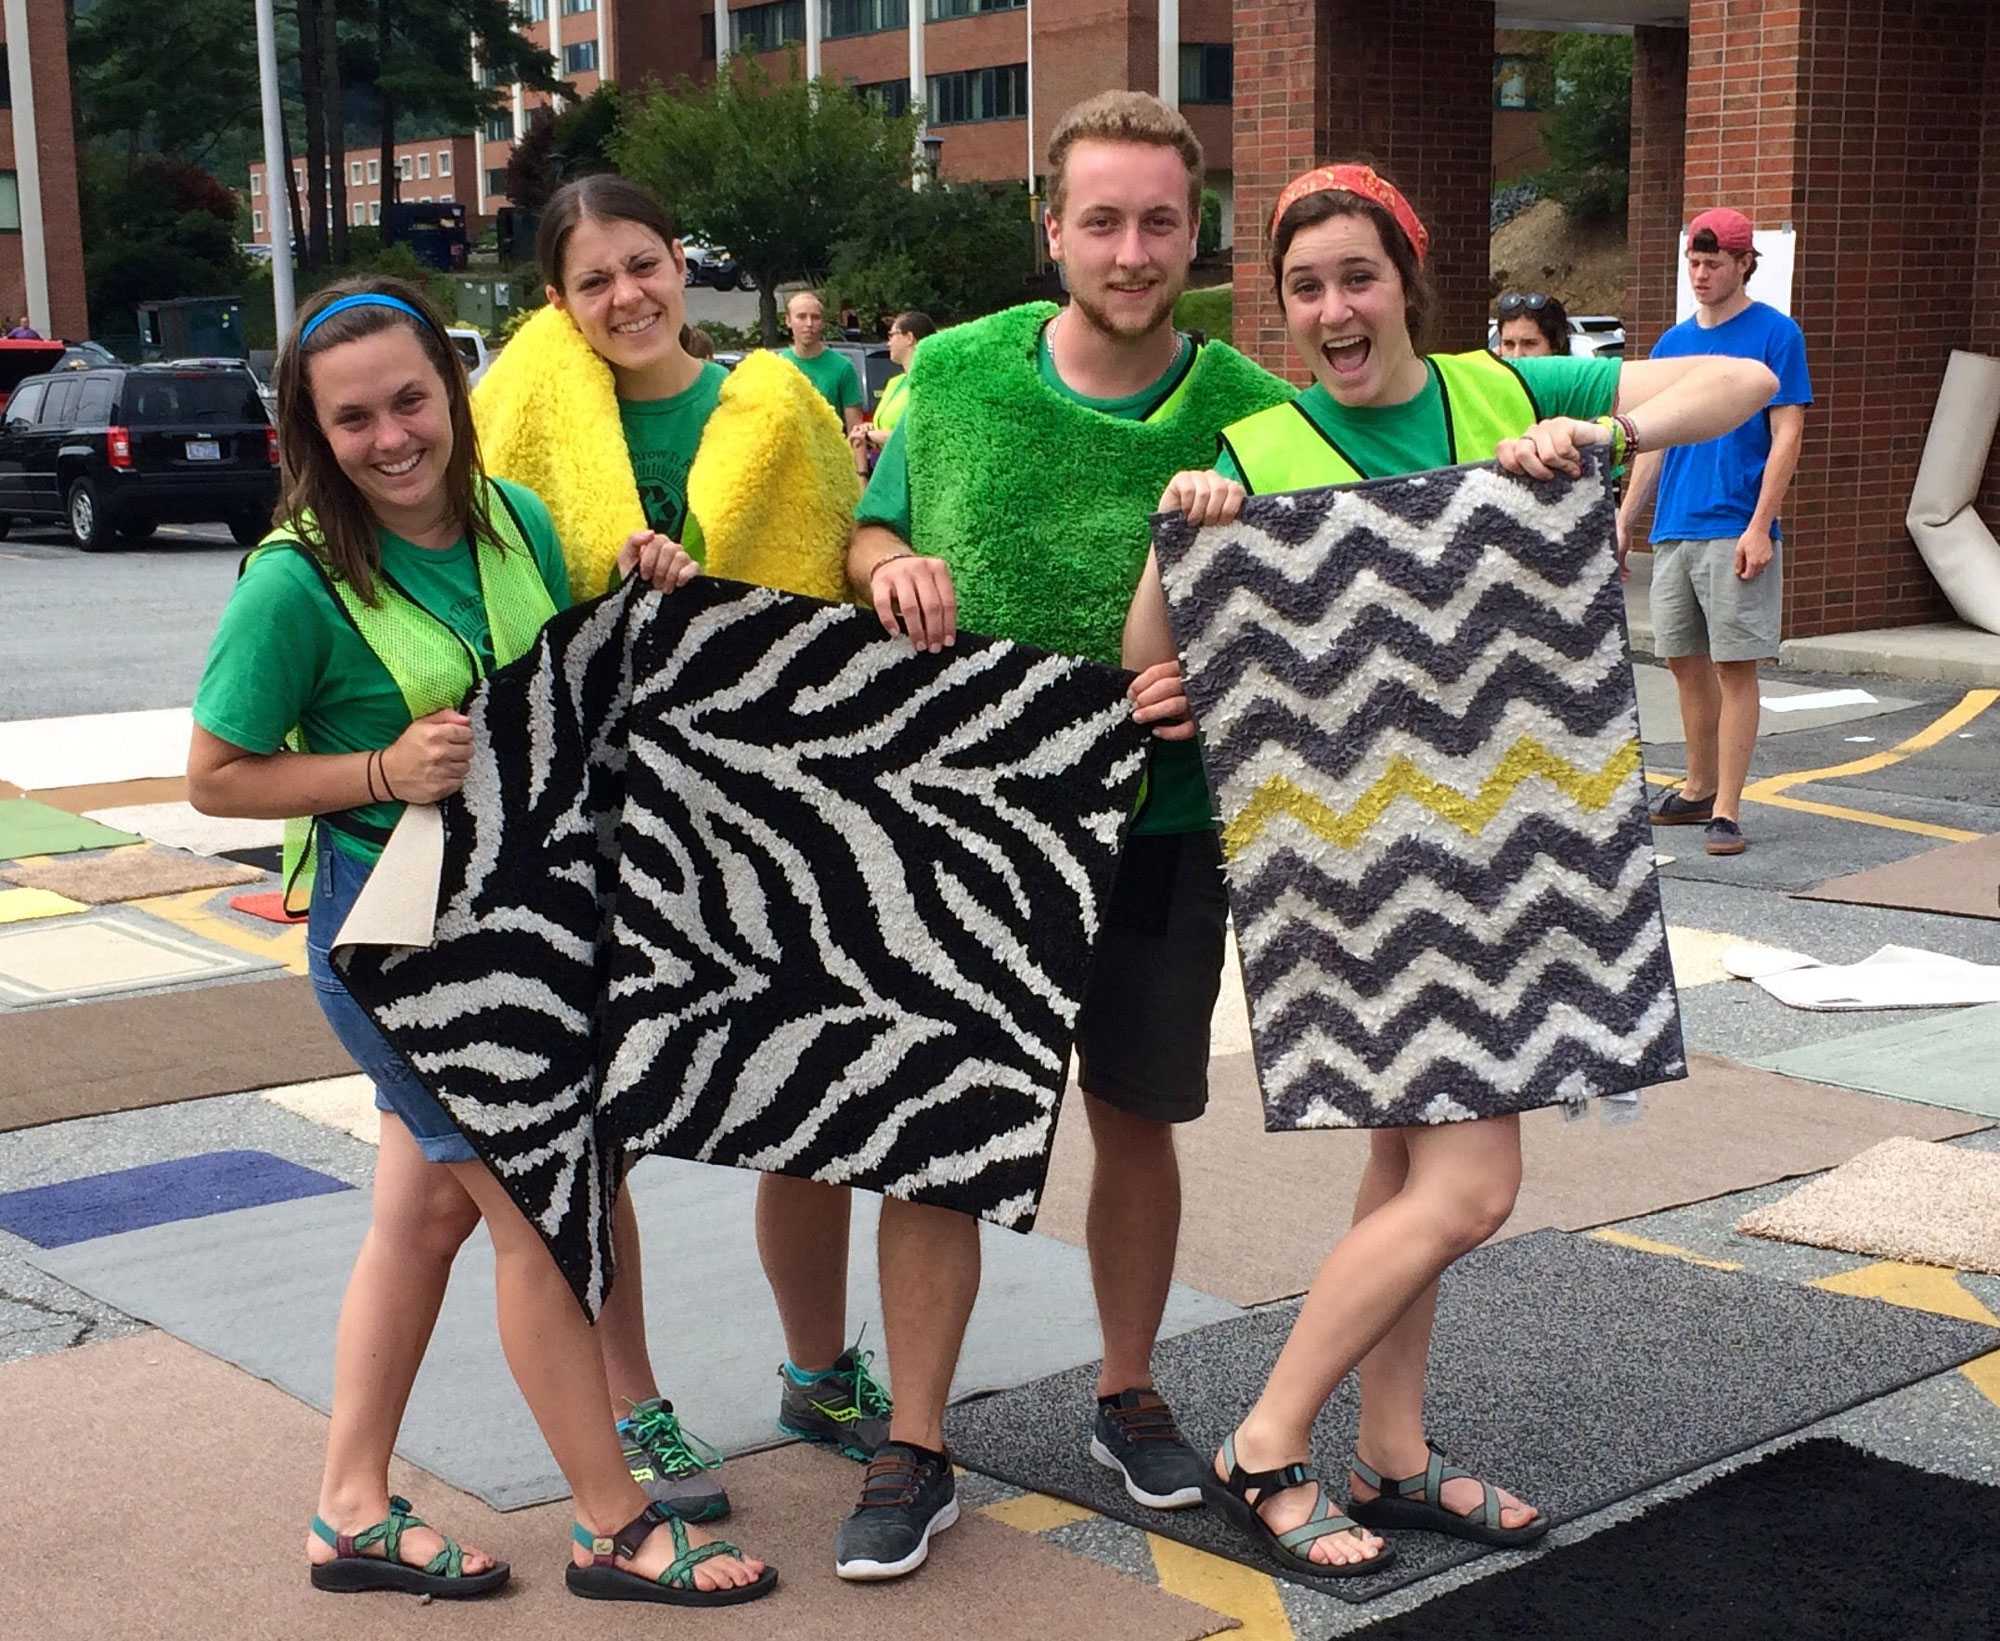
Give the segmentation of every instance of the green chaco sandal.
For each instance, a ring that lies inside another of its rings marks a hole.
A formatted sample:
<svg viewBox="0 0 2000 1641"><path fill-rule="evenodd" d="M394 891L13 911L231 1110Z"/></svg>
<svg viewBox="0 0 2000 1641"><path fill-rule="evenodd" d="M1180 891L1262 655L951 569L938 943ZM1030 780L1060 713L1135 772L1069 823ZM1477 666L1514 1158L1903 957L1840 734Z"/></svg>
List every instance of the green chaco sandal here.
<svg viewBox="0 0 2000 1641"><path fill-rule="evenodd" d="M1498 1547L1520 1547L1542 1538L1550 1529L1550 1522L1543 1514L1516 1528L1501 1526L1503 1503L1499 1489L1451 1462L1434 1444L1430 1446L1430 1459L1424 1472L1400 1479L1385 1478L1357 1457L1352 1460L1352 1472L1380 1495L1373 1500L1348 1502L1348 1514L1355 1520L1374 1529L1400 1529L1426 1531ZM1441 1496L1444 1484L1457 1478L1477 1481L1483 1491L1482 1505L1464 1514L1444 1507Z"/></svg>
<svg viewBox="0 0 2000 1641"><path fill-rule="evenodd" d="M572 1594L586 1599L649 1602L692 1607L711 1607L741 1604L770 1595L778 1583L777 1568L769 1567L750 1585L709 1590L697 1588L693 1570L703 1561L719 1556L741 1556L740 1549L722 1540L691 1548L685 1525L657 1502L649 1502L645 1511L613 1536L594 1535L580 1523L573 1524L572 1540L593 1553L591 1566L569 1564L565 1581ZM674 1561L654 1580L615 1565L619 1555L631 1560L658 1525L669 1527L676 1553Z"/></svg>
<svg viewBox="0 0 2000 1641"><path fill-rule="evenodd" d="M315 1514L310 1529L337 1552L333 1560L309 1567L312 1587L331 1593L395 1592L446 1599L465 1599L487 1594L508 1583L511 1568L503 1561L483 1572L467 1574L463 1569L464 1552L458 1542L446 1537L443 1548L421 1568L400 1561L400 1539L408 1529L427 1525L404 1497L391 1497L388 1518L355 1534L340 1534ZM380 1544L381 1554L366 1554Z"/></svg>
<svg viewBox="0 0 2000 1641"><path fill-rule="evenodd" d="M1232 1434L1223 1442L1221 1457L1230 1472L1226 1482L1215 1475L1212 1466L1203 1466L1200 1488L1205 1498L1278 1562L1298 1573L1315 1578L1357 1577L1378 1574L1394 1562L1395 1551L1386 1545L1372 1557L1346 1564L1323 1563L1310 1557L1311 1542L1328 1535L1359 1530L1359 1522L1332 1509L1328 1488L1310 1465L1295 1463L1270 1471L1245 1472L1235 1460ZM1319 1484L1313 1512L1307 1521L1282 1533L1272 1528L1248 1496L1254 1490L1262 1497L1309 1483Z"/></svg>

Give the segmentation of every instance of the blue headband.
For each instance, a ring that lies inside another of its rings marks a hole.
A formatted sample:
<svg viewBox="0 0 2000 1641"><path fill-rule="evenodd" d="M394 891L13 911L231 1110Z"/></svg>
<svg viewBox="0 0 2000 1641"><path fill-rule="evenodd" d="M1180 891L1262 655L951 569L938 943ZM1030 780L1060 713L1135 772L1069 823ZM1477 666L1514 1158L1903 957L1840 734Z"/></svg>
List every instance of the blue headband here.
<svg viewBox="0 0 2000 1641"><path fill-rule="evenodd" d="M306 323L299 337L302 346L326 320L344 311L366 306L380 306L398 310L418 320L427 330L431 328L430 323L418 309L401 299L391 295L370 293L361 293L340 298L324 308Z"/></svg>

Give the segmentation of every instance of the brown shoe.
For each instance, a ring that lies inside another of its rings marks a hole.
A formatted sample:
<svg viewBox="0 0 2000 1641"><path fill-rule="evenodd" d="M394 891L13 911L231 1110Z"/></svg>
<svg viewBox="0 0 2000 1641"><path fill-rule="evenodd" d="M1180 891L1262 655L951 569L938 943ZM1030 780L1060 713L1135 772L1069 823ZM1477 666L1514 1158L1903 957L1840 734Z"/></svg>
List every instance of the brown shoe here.
<svg viewBox="0 0 2000 1641"><path fill-rule="evenodd" d="M1725 817L1715 817L1708 822L1706 829L1706 852L1713 856L1735 856L1745 851L1746 843L1738 823Z"/></svg>
<svg viewBox="0 0 2000 1641"><path fill-rule="evenodd" d="M1689 801L1677 790L1669 792L1656 803L1649 814L1653 825L1706 825L1712 818L1713 796L1697 801Z"/></svg>

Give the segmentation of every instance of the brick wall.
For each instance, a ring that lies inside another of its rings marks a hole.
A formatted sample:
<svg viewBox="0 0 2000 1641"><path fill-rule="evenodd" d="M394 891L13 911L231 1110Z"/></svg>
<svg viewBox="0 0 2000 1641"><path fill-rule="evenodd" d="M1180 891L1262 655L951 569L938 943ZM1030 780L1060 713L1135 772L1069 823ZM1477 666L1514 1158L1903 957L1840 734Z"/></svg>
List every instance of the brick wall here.
<svg viewBox="0 0 2000 1641"><path fill-rule="evenodd" d="M1641 27L1635 30L1628 238L1630 265L1624 311L1627 358L1643 358L1674 318L1679 232L1682 220L1688 108L1690 103L1688 35L1684 29ZM1720 92L1711 85L1702 94L1707 112L1719 108Z"/></svg>
<svg viewBox="0 0 2000 1641"><path fill-rule="evenodd" d="M1976 220L1980 228L1974 269L1972 324L1967 344L1973 351L2000 356L2000 15L1988 19L1983 58L1986 94L1981 131L1981 190ZM2000 447L1989 460L1979 500L1981 514L1991 527L2000 532Z"/></svg>
<svg viewBox="0 0 2000 1641"><path fill-rule="evenodd" d="M1304 381L1304 369L1290 358L1266 265L1268 213L1284 183L1319 160L1369 157L1404 189L1431 231L1431 275L1438 297L1434 344L1446 350L1482 345L1489 294L1489 204L1492 163L1491 77L1495 13L1484 0L1250 0L1235 11L1236 340L1266 365Z"/></svg>
<svg viewBox="0 0 2000 1641"><path fill-rule="evenodd" d="M89 333L65 25L60 6L29 7L29 50L33 71L51 334L67 340L87 339ZM18 234L0 235L0 310L8 320L28 310L22 240ZM17 169L11 112L0 110L0 169Z"/></svg>
<svg viewBox="0 0 2000 1641"><path fill-rule="evenodd" d="M1979 0L1855 0L1783 5L1764 0L1695 0L1691 8L1684 215L1721 202L1743 208L1762 228L1793 222L1799 236L1791 308L1804 333L1816 389L1798 478L1787 509L1786 634L1800 636L1938 619L1947 609L1905 530L1904 514L1945 361L1973 335L1979 290L1974 276L1982 200L1981 165L1996 82L1988 74L1989 7Z"/></svg>

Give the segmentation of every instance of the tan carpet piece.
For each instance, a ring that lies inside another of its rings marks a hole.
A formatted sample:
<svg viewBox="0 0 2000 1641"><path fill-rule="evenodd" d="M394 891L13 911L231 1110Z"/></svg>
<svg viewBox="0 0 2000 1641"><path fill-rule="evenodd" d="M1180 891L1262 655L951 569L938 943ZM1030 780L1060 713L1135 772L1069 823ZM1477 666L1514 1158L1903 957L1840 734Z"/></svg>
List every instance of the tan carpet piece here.
<svg viewBox="0 0 2000 1641"><path fill-rule="evenodd" d="M0 1131L107 1112L353 1074L354 1066L325 1023L309 980L291 976L50 1008L0 1011Z"/></svg>
<svg viewBox="0 0 2000 1641"><path fill-rule="evenodd" d="M513 1563L514 1582L495 1599L424 1604L393 1595L325 1597L308 1587L302 1541L317 1489L326 1419L281 1392L164 1335L150 1332L0 1367L0 1404L9 1409L8 1474L35 1482L0 1489L0 1614L33 1615L31 1633L51 1637L146 1637L150 1641L212 1641L219 1637L322 1641L418 1635L484 1641L542 1641L556 1636L734 1641L821 1641L838 1636L963 1637L989 1641L1192 1641L1232 1626L1231 1620L1002 1523L972 1513L939 1539L925 1568L893 1586L843 1585L831 1571L832 1532L855 1498L861 1471L836 1455L796 1446L729 1463L729 1486L737 1507L726 1531L781 1568L779 1592L758 1604L698 1613L575 1600L561 1582L570 1520L566 1503L501 1515L405 1463L393 1464L389 1482L446 1531ZM105 1478L126 1473L143 1452L146 1485L106 1486Z"/></svg>
<svg viewBox="0 0 2000 1641"><path fill-rule="evenodd" d="M169 776L34 790L32 794L37 801L80 815L94 809L187 801L187 784L184 776Z"/></svg>
<svg viewBox="0 0 2000 1641"><path fill-rule="evenodd" d="M2000 920L2000 833L1964 843L1947 846L1863 872L1828 880L1797 896L1801 898L1935 912Z"/></svg>
<svg viewBox="0 0 2000 1641"><path fill-rule="evenodd" d="M1550 1227L1580 1230L1838 1165L1874 1142L1897 1134L1942 1139L1988 1126L1980 1117L1875 1097L1777 1075L1710 1056L1693 1055L1690 1079L1645 1092L1636 1123L1608 1124L1596 1116L1568 1123L1556 1109L1534 1112L1523 1120L1525 1179L1515 1213L1500 1233L1504 1237ZM1240 1053L1211 1061L1211 1104L1205 1118L1178 1131L1183 1183L1183 1222L1176 1279L1244 1306L1301 1293L1348 1222L1370 1141L1364 1133L1264 1133L1250 1055ZM1065 1102L1037 1231L1081 1245L1093 1152L1080 1094L1072 1087Z"/></svg>
<svg viewBox="0 0 2000 1641"><path fill-rule="evenodd" d="M1743 1216L1736 1228L1745 1234L1895 1260L2000 1275L2000 1156L1906 1138L1891 1138L1876 1145L1781 1200Z"/></svg>
<svg viewBox="0 0 2000 1641"><path fill-rule="evenodd" d="M23 887L40 888L90 904L106 904L261 881L266 875L254 868L177 849L148 844L66 857L35 865L15 865L0 871L0 877Z"/></svg>

